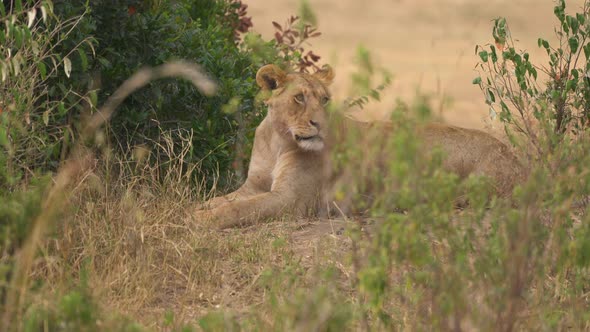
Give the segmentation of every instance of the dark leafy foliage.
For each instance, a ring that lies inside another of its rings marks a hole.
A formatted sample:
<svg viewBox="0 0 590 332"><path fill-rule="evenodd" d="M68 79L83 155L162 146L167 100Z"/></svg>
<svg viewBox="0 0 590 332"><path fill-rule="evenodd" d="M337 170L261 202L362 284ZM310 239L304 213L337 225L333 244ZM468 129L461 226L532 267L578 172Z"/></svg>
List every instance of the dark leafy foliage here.
<svg viewBox="0 0 590 332"><path fill-rule="evenodd" d="M112 1L93 1L87 9L84 1L71 1L56 3L56 13L65 17L71 16L72 10L82 11L87 10L91 13L85 18L88 23L81 28L80 35L72 38L74 45L83 36L90 33L97 41L95 58L89 60L83 55L78 59L80 72L76 73L76 90L83 91L91 87L99 89L97 101L100 105L125 79L142 66L155 66L170 60L181 58L201 64L217 81L220 86L219 92L214 98L207 98L199 94L190 83L171 79L155 82L128 98L120 108L111 123L111 131L114 145L127 152L137 145L149 145L158 141L160 132L180 128L192 130L194 149L187 163L203 161L203 170L212 170L218 168L222 171L230 169L238 127L234 115L221 112L222 108L232 97L240 100L239 110L245 119L244 124L250 132L261 118L261 113L254 104L254 97L257 91L253 79L259 64L253 63L251 56L235 43L236 29L247 30L248 21L241 3L218 1L167 1L156 3L122 0Z"/></svg>

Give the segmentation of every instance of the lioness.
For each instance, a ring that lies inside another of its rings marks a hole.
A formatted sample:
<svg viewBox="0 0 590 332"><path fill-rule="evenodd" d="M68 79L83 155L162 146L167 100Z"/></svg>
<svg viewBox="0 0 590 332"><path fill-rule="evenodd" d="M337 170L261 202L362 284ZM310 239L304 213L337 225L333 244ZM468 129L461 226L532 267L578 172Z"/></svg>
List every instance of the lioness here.
<svg viewBox="0 0 590 332"><path fill-rule="evenodd" d="M327 66L313 74L299 73L288 73L271 64L261 67L256 76L257 85L271 94L267 101L268 113L256 130L247 179L238 190L222 197L216 197L203 204L197 212L197 218L214 218L221 228L250 224L256 221L279 216L286 212L302 215L316 212L334 177L331 173L330 152L333 144L327 122L326 106L330 100L330 94L327 88L335 77L332 69ZM495 182L498 194L504 195L510 192L518 175L522 173L519 163L504 144L484 132L439 124L425 126L420 135L427 147L440 146L446 154L444 168L457 173L461 178L473 173L488 176Z"/></svg>

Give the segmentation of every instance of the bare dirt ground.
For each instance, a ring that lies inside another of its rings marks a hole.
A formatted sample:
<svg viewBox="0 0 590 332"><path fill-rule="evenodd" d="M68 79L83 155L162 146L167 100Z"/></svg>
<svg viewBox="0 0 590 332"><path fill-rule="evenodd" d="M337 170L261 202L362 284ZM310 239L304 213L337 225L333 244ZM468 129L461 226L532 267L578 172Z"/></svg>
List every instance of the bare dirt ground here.
<svg viewBox="0 0 590 332"><path fill-rule="evenodd" d="M471 128L500 128L499 122L489 122L488 111L479 88L470 82L478 75L474 68L479 58L474 53L475 46L493 42L492 33L493 19L499 16L506 17L513 35L521 49L529 51L534 64L546 63L546 54L537 47L537 38L542 37L551 41L556 40L552 29L556 21L553 15L554 0L406 0L314 0L309 2L317 17L319 28L323 35L312 41L311 49L323 57L321 61L329 63L336 69L337 77L333 89L336 96L345 96L349 88L350 74L355 70L354 55L359 44L369 49L377 65L384 67L393 74L394 82L387 92L383 103L370 106L365 114L369 118L380 118L390 110L395 99L411 100L418 88L422 92L433 93L439 100L450 97L451 103L442 108L442 118L448 123ZM271 22L276 21L282 24L290 15L297 13L300 0L245 0L254 24L254 30L269 39L275 32ZM568 1L568 7L578 9L583 4L582 0Z"/></svg>

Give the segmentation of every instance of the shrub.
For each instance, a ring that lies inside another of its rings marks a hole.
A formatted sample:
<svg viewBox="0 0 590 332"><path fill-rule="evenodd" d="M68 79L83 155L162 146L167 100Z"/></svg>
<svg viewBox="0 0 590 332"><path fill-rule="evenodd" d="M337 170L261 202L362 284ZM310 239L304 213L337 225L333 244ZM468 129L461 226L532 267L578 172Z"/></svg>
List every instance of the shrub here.
<svg viewBox="0 0 590 332"><path fill-rule="evenodd" d="M64 42L77 27L84 16L73 16L66 20L55 19L51 2L45 1L39 6L24 6L18 1L10 13L0 5L0 15L7 23L1 33L0 48L0 75L2 79L0 86L0 161L0 191L16 189L23 179L25 183L37 174L49 170L55 170L67 153L68 142L72 139L73 129L67 120L70 116L72 108L81 107L80 102L85 97L74 93L69 85L55 84L55 77L70 75L72 69L71 56L77 52L82 52L82 45L92 43L92 37L81 38L79 44L71 46ZM60 48L62 52L56 52L56 48Z"/></svg>
<svg viewBox="0 0 590 332"><path fill-rule="evenodd" d="M153 83L129 97L120 107L110 125L114 145L122 152L128 152L138 145L152 146L160 140L160 133L172 130L184 129L192 131L193 148L186 164L201 162L204 171L220 170L224 172L229 170L234 157L233 150L238 136L238 120L231 114L222 112L222 106L229 103L232 98L239 100L239 111L243 118L244 132L252 131L261 118L261 110L254 104L254 96L257 91L253 79L259 64L252 61L249 53L241 50L234 40L234 31L247 27L244 10L240 3L221 1L177 1L143 2L122 0L118 1L92 1L87 9L84 1L67 2L56 5L56 11L63 11L66 18L74 7L79 11L88 10L93 29L91 35L99 42L95 48L96 57L89 60L88 70L80 73L87 78L78 81L80 90L87 89L83 82L91 82L91 86L99 88L98 103L102 102L129 76L143 66L155 66L173 59L185 59L198 63L218 81L220 87L216 96L209 98L199 94L190 83L171 79ZM153 159L161 161L164 156L153 155Z"/></svg>
<svg viewBox="0 0 590 332"><path fill-rule="evenodd" d="M237 123L232 114L222 113L222 106L235 96L242 99L239 108L245 130L261 116L254 104L254 74L260 64L255 64L248 53L235 44L234 30L247 27L243 9L236 2L205 1L202 6L192 2L146 3L119 1L92 2L58 1L31 2L24 5L19 0L10 11L0 6L0 17L7 23L0 34L0 74L2 81L0 88L0 233L0 299L2 303L3 327L10 327L10 321L21 324L22 310L28 299L17 288L27 289L28 270L43 231L35 232L33 221L45 212L44 221L57 219L55 215L46 215L55 208L46 205L48 177L43 176L57 169L66 158L79 135L77 127L85 114L94 112L97 105L110 95L118 84L141 65L162 63L170 59L181 57L197 61L220 79L221 91L217 97L208 99L201 95L186 82L166 81L153 84L125 104L111 131L122 147L121 152L138 143L153 142L158 147L172 142L172 150L179 149L183 157L180 170L175 160L163 165L184 181L183 174L206 156L205 170L227 169L233 156L231 152L237 133ZM64 295L62 308L42 308L33 314L41 320L30 320L32 330L42 326L64 326L68 329L95 329L97 321L90 295L75 293ZM186 139L179 142L168 139L170 132L190 132L185 137L195 138L186 150ZM25 268L19 272L16 257L23 261L22 245L27 243L31 259L22 264ZM129 122L141 133L127 135ZM128 29L114 32L113 26L122 24ZM140 54L132 47L141 47L150 50ZM101 77L108 77L107 85L97 83ZM159 115L157 130L150 124ZM79 312L85 321L72 321ZM142 38L153 39L152 45ZM83 312L73 311L78 305ZM124 5L122 12L117 5ZM51 223L43 226L51 229ZM163 149L154 149L156 154Z"/></svg>
<svg viewBox="0 0 590 332"><path fill-rule="evenodd" d="M490 198L483 179L473 176L462 182L440 169L442 155L423 156L417 153L420 142L413 134L424 120L428 121L429 106L420 99L415 105L399 104L391 118L397 130L390 138L374 137L378 144L367 144L355 149L346 148L343 156L356 176L354 181L344 185L357 211L369 210L372 216L381 221L376 232L366 237L354 229L351 236L364 251L353 252L353 261L362 262L356 275L359 306L366 314L366 325L387 329L484 330L537 330L588 329L590 322L587 294L589 259L583 248L590 246L588 228L590 224L586 202L590 193L588 161L589 136L586 117L586 65L579 49L586 40L587 2L583 13L573 16L564 14L565 2L559 1L555 9L560 24L558 34L566 44L556 49L549 48L543 39L538 42L549 53L548 82L542 90L537 83L537 67L532 65L527 54L515 51L504 19L495 20L494 33L496 44L478 48L483 79L478 78L473 82L480 85L493 114L496 110L514 141L536 149L529 152L533 160L528 181L515 189L511 199ZM384 165L384 173L364 161L371 159L372 146L386 146L392 154L391 161ZM452 199L462 192L468 193L470 206L462 211L453 210ZM372 201L367 200L366 189L371 189ZM370 136L365 132L354 135L365 139Z"/></svg>
<svg viewBox="0 0 590 332"><path fill-rule="evenodd" d="M9 167L0 169L0 185L15 184L38 171L54 171L67 155L72 144L78 137L78 126L82 114L92 112L128 77L142 66L154 66L178 58L198 62L220 83L219 93L212 99L199 94L190 83L172 79L156 82L128 98L119 109L111 124L109 137L119 152L128 153L137 145L152 146L159 143L161 132L180 129L192 131L193 147L186 164L202 163L202 169L209 173L219 170L223 173L230 170L238 137L245 142L240 144L247 150L255 127L264 114L254 101L257 90L254 80L256 70L265 62L273 62L277 52L269 52L264 58L254 57L248 48L240 47L235 40L236 33L247 30L251 23L246 15L245 6L238 1L174 1L144 2L127 0L86 2L80 1L46 1L43 6L17 7L5 16L15 21L6 28L7 41L3 44L2 72L5 77L0 107L4 111L0 142L7 153L1 157ZM38 18L31 27L27 26L27 13L51 18L47 21ZM239 112L221 112L231 99ZM164 156L153 154L151 159L158 160L165 168ZM35 77L34 84L17 83Z"/></svg>
<svg viewBox="0 0 590 332"><path fill-rule="evenodd" d="M0 286L0 297L4 308L8 286L12 279L17 258L23 245L32 232L33 221L45 207L43 204L50 179L46 172L57 168L61 159L67 154L67 141L71 138L72 128L68 127L67 119L69 110L77 105L84 96L75 96L75 102L67 101L72 95L72 90L65 86L55 86L50 83L55 76L70 74L71 64L69 57L80 49L80 44L69 48L63 45L64 41L78 25L83 16L76 16L64 21L57 19L53 13L53 6L50 1L30 2L12 1L10 9L0 5L0 16L5 24L0 34L0 131ZM83 44L92 44L92 38L88 37L79 40ZM63 47L64 53L55 52L57 47ZM59 94L54 94L53 88L60 90Z"/></svg>
<svg viewBox="0 0 590 332"><path fill-rule="evenodd" d="M491 117L498 115L511 137L514 133L524 135L532 147L529 153L531 157L540 158L545 152L545 147L553 148L565 139L583 133L590 126L590 82L587 73L590 68L590 42L588 38L590 31L589 12L590 2L585 1L581 12L570 15L566 13L566 0L559 0L553 10L557 20L556 33L559 45L553 46L545 39L538 38L538 46L546 51L550 61L545 66L534 63L528 52L517 50L506 19L500 17L494 21L493 36L495 44L484 46L476 46L481 62L477 65L482 75L474 80L474 84L478 84L484 93L486 102L490 107Z"/></svg>
<svg viewBox="0 0 590 332"><path fill-rule="evenodd" d="M565 144L550 157L560 161L558 168L548 167L544 163L534 164L528 181L515 189L512 199L490 198L487 180L474 176L463 181L441 169L442 154L436 152L428 156L418 153L421 144L414 134L424 121L428 121L429 105L419 98L416 104L399 104L393 113L394 133L388 138L366 132L352 132L339 158L346 161L343 169L350 169L354 175L342 184L342 194L349 195L353 211L367 211L371 219L376 219L375 232L362 232L366 218L358 219L349 234L353 242L352 261L358 265L354 278L357 282L355 296L364 315L359 315L361 324L371 328L390 330L529 330L588 329L589 323L587 293L589 260L584 250L590 245L588 208L580 202L590 194L590 173L588 169L588 133L580 133L578 142ZM453 202L462 193L467 193L469 207L460 212L455 209ZM376 154L383 150L389 151L387 161L378 167L368 160L380 160Z"/></svg>

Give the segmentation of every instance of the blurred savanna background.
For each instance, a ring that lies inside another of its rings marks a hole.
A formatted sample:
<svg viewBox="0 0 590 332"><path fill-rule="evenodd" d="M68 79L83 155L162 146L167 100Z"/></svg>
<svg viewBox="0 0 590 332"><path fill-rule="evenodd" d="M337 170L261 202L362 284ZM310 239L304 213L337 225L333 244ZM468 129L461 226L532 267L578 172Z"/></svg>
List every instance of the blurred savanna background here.
<svg viewBox="0 0 590 332"><path fill-rule="evenodd" d="M489 109L486 105L478 87L470 84L477 75L475 66L478 60L474 47L494 42L491 32L492 19L502 16L508 20L519 49L528 51L533 59L546 60L547 54L537 46L537 39L542 36L549 40L555 40L555 18L553 14L554 1L521 0L517 1L492 0L484 2L468 0L381 0L359 1L314 0L309 2L317 17L317 24L323 35L311 42L316 53L322 56L322 62L333 64L338 76L334 86L335 93L344 96L350 91L350 75L355 69L356 48L363 46L370 50L376 65L382 67L393 75L392 85L383 96L383 103L368 106L361 116L373 119L387 117L388 108L396 98L410 99L419 91L431 94L443 103L442 118L446 122L464 127L480 129L501 129L497 122L490 121ZM253 0L247 2L254 24L253 30L270 39L276 32L270 21L281 23L298 10L300 3L296 0L277 0L272 2ZM568 1L569 8L581 8L584 0Z"/></svg>
<svg viewBox="0 0 590 332"><path fill-rule="evenodd" d="M3 0L0 9L0 203L0 331L411 331L418 330L455 331L590 331L590 154L590 2L586 0L365 0L92 0ZM395 129L388 135L354 131L339 134L343 141L330 152L336 169L348 175L337 182L334 195L347 198L354 216L296 218L289 214L248 227L219 231L213 221L194 219L195 208L208 198L234 190L245 178L255 129L267 113L254 78L258 69L271 62L287 70L312 72L327 63L337 72L328 111L335 120L345 111L362 120L388 120ZM417 132L432 120L487 131L507 143L527 171L529 178L517 185L509 197L497 197L484 176L462 179L442 169L443 152L423 154ZM387 147L386 159L374 154L380 146ZM469 203L459 209L454 203L458 197Z"/></svg>

